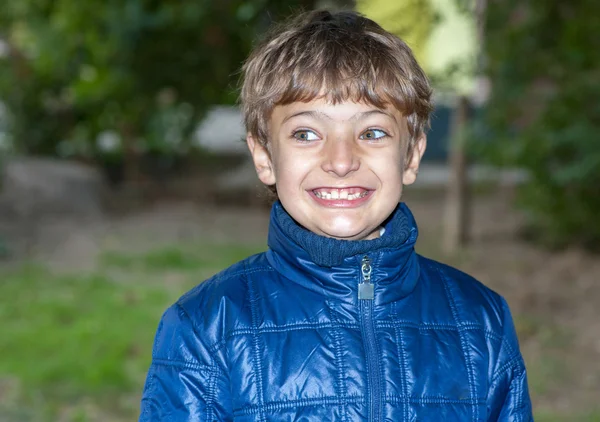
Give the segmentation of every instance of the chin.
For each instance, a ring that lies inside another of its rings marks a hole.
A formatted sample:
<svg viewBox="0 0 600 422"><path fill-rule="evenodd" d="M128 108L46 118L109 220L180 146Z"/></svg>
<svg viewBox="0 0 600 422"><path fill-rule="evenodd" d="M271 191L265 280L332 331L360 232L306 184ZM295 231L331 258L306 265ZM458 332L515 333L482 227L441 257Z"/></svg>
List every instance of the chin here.
<svg viewBox="0 0 600 422"><path fill-rule="evenodd" d="M323 230L322 232L325 236L342 240L363 240L369 238L373 231L365 231L357 232L356 230L330 229L328 230Z"/></svg>
<svg viewBox="0 0 600 422"><path fill-rule="evenodd" d="M334 218L329 221L325 220L324 223L329 223L319 226L320 231L329 237L347 240L358 240L366 237L373 231L361 223L360 225L356 220L345 218Z"/></svg>

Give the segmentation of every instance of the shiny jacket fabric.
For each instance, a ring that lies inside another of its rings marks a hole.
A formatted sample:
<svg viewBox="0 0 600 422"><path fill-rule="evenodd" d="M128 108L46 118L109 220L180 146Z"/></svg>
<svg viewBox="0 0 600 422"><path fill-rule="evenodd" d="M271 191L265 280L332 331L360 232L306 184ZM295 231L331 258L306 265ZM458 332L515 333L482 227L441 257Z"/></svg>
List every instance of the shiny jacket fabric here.
<svg viewBox="0 0 600 422"><path fill-rule="evenodd" d="M196 287L165 312L157 331L152 360L143 395L140 421L533 421L525 371L509 310L504 299L464 273L416 254L413 247L417 238L416 224L406 205L399 205L380 241L347 242L319 237L297 226L277 202L272 211L268 251L243 260ZM336 262L316 264L315 256L328 256ZM390 244L395 235L402 241Z"/></svg>

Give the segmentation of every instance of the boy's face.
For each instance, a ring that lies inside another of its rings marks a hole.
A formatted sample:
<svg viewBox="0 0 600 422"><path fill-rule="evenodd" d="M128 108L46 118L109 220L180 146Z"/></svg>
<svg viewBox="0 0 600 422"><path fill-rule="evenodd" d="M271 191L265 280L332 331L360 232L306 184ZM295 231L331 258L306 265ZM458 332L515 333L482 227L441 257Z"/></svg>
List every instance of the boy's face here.
<svg viewBox="0 0 600 422"><path fill-rule="evenodd" d="M424 136L417 142L411 157L406 157L409 138L405 117L392 106L382 109L363 103L345 102L334 105L322 98L308 102L299 102L275 107L270 120L269 131L271 137L268 151L249 135L248 142L260 181L268 185L276 185L279 199L286 210L300 225L317 234L334 238L352 240L372 239L378 237L382 222L393 212L401 198L403 184L410 184L414 182L426 142Z"/></svg>

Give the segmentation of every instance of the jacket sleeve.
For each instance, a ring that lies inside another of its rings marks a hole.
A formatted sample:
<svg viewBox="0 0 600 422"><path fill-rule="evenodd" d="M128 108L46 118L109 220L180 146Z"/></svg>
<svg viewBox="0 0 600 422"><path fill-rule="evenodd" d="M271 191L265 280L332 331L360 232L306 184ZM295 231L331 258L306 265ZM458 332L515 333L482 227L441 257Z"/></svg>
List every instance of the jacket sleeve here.
<svg viewBox="0 0 600 422"><path fill-rule="evenodd" d="M526 370L520 350L514 325L508 306L503 299L504 323L504 333L500 350L487 398L488 422L533 422L532 408L529 395Z"/></svg>
<svg viewBox="0 0 600 422"><path fill-rule="evenodd" d="M153 351L152 362L146 380L141 405L140 422L224 421L232 420L228 379L209 349L203 343L186 313L179 305L175 304L164 313L157 331Z"/></svg>

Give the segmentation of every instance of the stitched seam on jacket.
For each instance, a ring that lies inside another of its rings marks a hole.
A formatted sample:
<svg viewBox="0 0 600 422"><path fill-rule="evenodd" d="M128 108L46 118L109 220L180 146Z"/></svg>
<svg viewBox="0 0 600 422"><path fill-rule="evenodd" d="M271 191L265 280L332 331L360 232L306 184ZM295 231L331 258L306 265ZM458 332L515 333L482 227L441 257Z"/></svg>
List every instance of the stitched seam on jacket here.
<svg viewBox="0 0 600 422"><path fill-rule="evenodd" d="M348 395L344 397L328 396L301 399L280 401L276 401L264 403L263 409L269 412L277 412L290 409L295 409L299 407L316 406L322 405L339 406L342 400L348 403L355 404L365 404L366 400L365 396L355 395ZM261 411L258 405L248 405L250 406L245 406L240 409L235 410L235 415L249 415L258 413Z"/></svg>
<svg viewBox="0 0 600 422"><path fill-rule="evenodd" d="M404 347L404 339L399 326L395 324L394 329L397 351L401 375L402 394L404 397L408 397L408 391L406 369L406 362L407 360L406 351ZM408 412L409 414L408 403L403 402L403 420L408 421ZM397 314L396 305L395 301L392 305L392 313L395 317Z"/></svg>
<svg viewBox="0 0 600 422"><path fill-rule="evenodd" d="M347 395L343 397L329 396L302 399L268 402L264 404L264 409L269 412L276 412L291 409L295 409L299 407L324 405L337 406L343 401L352 404L366 404L366 397L359 395ZM392 404L407 403L421 405L440 405L447 404L470 405L481 405L486 403L485 398L479 398L472 400L471 398L462 400L440 396L409 397L396 395L387 395L383 397L385 401ZM234 415L250 415L258 413L259 409L257 405L248 405L234 411Z"/></svg>
<svg viewBox="0 0 600 422"><path fill-rule="evenodd" d="M261 334L268 333L288 332L317 329L332 329L336 327L333 323L295 323L293 324L286 324L278 326L267 326L252 328L244 328L232 330L225 335L223 339L216 342L209 348L212 350L217 351L225 345L227 341L233 337L240 335L247 335L257 333ZM339 325L344 328L354 329L358 330L360 325L353 323L348 323L340 322Z"/></svg>
<svg viewBox="0 0 600 422"><path fill-rule="evenodd" d="M393 328L397 326L405 328L413 328L421 330L459 331L461 329L465 331L474 330L481 330L487 338L493 339L499 341L504 341L502 337L496 333L486 328L481 324L478 323L464 322L457 324L459 325L431 323L421 323L399 320L395 320L393 321L378 321L377 324L378 328ZM509 345L509 349L511 349Z"/></svg>
<svg viewBox="0 0 600 422"><path fill-rule="evenodd" d="M345 386L344 377L345 367L342 355L342 345L341 338L342 336L340 322L330 302L326 301L332 321L334 321L335 325L332 329L332 333L334 342L335 354L335 361L337 376L337 384L338 396L341 397L339 408L340 416L343 422L348 420L347 409L347 403L345 399L347 392Z"/></svg>
<svg viewBox="0 0 600 422"><path fill-rule="evenodd" d="M476 397L475 382L475 378L472 361L468 355L468 344L464 334L464 329L459 328L458 332L460 339L461 347L467 368L471 400L474 402ZM444 288L456 325L459 326L459 319L458 310L448 283L448 281L443 273L437 268L438 275L439 274L444 286ZM472 408L473 420L475 422L479 420L479 411L478 406L474 405Z"/></svg>
<svg viewBox="0 0 600 422"><path fill-rule="evenodd" d="M208 396L206 402L206 417L207 421L217 420L215 408L216 397L215 393L216 389L216 382L217 378L215 370L211 370L208 375L208 379L207 382L208 386L207 391Z"/></svg>
<svg viewBox="0 0 600 422"><path fill-rule="evenodd" d="M441 396L431 396L411 397L401 396L392 394L385 396L385 399L392 404L407 403L421 405L432 405L449 404L472 405L477 405L486 404L486 398L466 399L458 399Z"/></svg>
<svg viewBox="0 0 600 422"><path fill-rule="evenodd" d="M515 375L512 380L512 382L517 381L517 403L515 407L515 410L520 421L524 420L523 419L523 412L520 410L523 409L523 383L520 379L523 375L525 371L524 369L520 369L518 364L515 373Z"/></svg>
<svg viewBox="0 0 600 422"><path fill-rule="evenodd" d="M196 372L207 371L211 371L215 369L208 365L197 364L189 362L165 359L153 358L152 361L152 365L159 367L170 367L186 369L191 370Z"/></svg>
<svg viewBox="0 0 600 422"><path fill-rule="evenodd" d="M243 276L254 273L261 272L273 272L276 270L269 266L265 266L263 267L257 267L250 269L246 269L235 272L231 274L224 274L217 277L218 280L224 281L241 276ZM248 265L245 262L244 265Z"/></svg>
<svg viewBox="0 0 600 422"><path fill-rule="evenodd" d="M259 421L266 422L265 408L265 404L263 392L263 372L262 361L260 358L260 341L259 337L260 333L258 330L258 318L256 306L259 299L255 295L253 277L244 277L247 283L250 296L250 302L253 337L253 352L255 364L254 367L256 369L255 374L257 380L258 408L258 415Z"/></svg>
<svg viewBox="0 0 600 422"><path fill-rule="evenodd" d="M490 384L494 384L498 379L511 369L515 369L522 373L520 362L521 360L521 355L516 355L511 358L505 363L497 369L490 383Z"/></svg>
<svg viewBox="0 0 600 422"><path fill-rule="evenodd" d="M156 376L155 373L155 369L151 366L149 370L148 376L149 378L147 382L147 386L143 389L145 390L142 399L142 407L143 411L139 419L145 421L149 420L151 407L143 402L149 399L146 396L146 394L154 394L154 390Z"/></svg>
<svg viewBox="0 0 600 422"><path fill-rule="evenodd" d="M523 399L523 390L524 384L519 378L524 376L525 369L522 363L522 358L520 354L515 356L502 366L498 371L499 372L493 379L492 384L498 380L503 375L507 373L511 369L515 370L513 376L509 383L509 395L512 382L518 381L515 394L516 394L515 410L519 421L523 420L523 414L522 410L524 406Z"/></svg>
<svg viewBox="0 0 600 422"><path fill-rule="evenodd" d="M518 420L522 422L522 414L521 410L522 406L521 400L522 394L521 390L522 384L523 383L519 382L517 384L517 401L515 411L517 412ZM517 378L513 378L513 382L514 382L518 379Z"/></svg>
<svg viewBox="0 0 600 422"><path fill-rule="evenodd" d="M221 281L226 281L230 279L249 274L260 272L271 272L276 271L271 267L266 266L262 267L258 267L251 269L246 269L230 273L224 272L226 274L220 273L199 284L195 287L190 290L182 296L178 302L185 301L186 298L195 294L197 290L201 289L204 284L210 280Z"/></svg>
<svg viewBox="0 0 600 422"><path fill-rule="evenodd" d="M523 414L522 410L524 406L523 397L524 380L519 379L523 377L524 377L525 371L523 370L519 370L521 371L517 371L517 377L515 378L519 378L518 387L518 400L517 411L519 416L522 421L523 419Z"/></svg>
<svg viewBox="0 0 600 422"><path fill-rule="evenodd" d="M520 355L520 353L519 351L514 349L510 342L506 340L507 339L503 337L502 340L502 344L507 346L508 351L510 356L519 355Z"/></svg>
<svg viewBox="0 0 600 422"><path fill-rule="evenodd" d="M216 420L215 414L214 403L216 398L214 395L214 384L211 389L211 384L216 381L218 373L222 371L212 353L209 353L212 365L208 366L209 373L208 380L208 385L209 387L207 393L208 397L205 398L207 420L214 419ZM176 306L181 313L187 318L194 333L199 339L200 337L196 329L193 324L192 320L184 308L178 302ZM196 364L191 365L196 366L199 368L206 367L206 365ZM160 359L161 362L168 362L168 360ZM176 361L180 364L186 362ZM188 361L187 365L191 364Z"/></svg>
<svg viewBox="0 0 600 422"><path fill-rule="evenodd" d="M335 329L336 325L329 323L316 323L300 323L286 324L278 326L265 326L254 329L250 328L233 330L226 334L223 339L216 342L208 348L213 352L216 352L225 345L230 338L240 335L247 335L256 333L267 333L288 332L315 329ZM502 341L502 337L495 333L487 329L481 324L477 323L463 322L458 325L431 323L418 323L407 321L397 320L399 321L377 321L377 328L393 328L397 326L422 330L435 330L458 331L462 329L465 331L470 330L481 330L487 338ZM359 330L359 325L355 323L350 323L339 321L339 326L343 328Z"/></svg>

